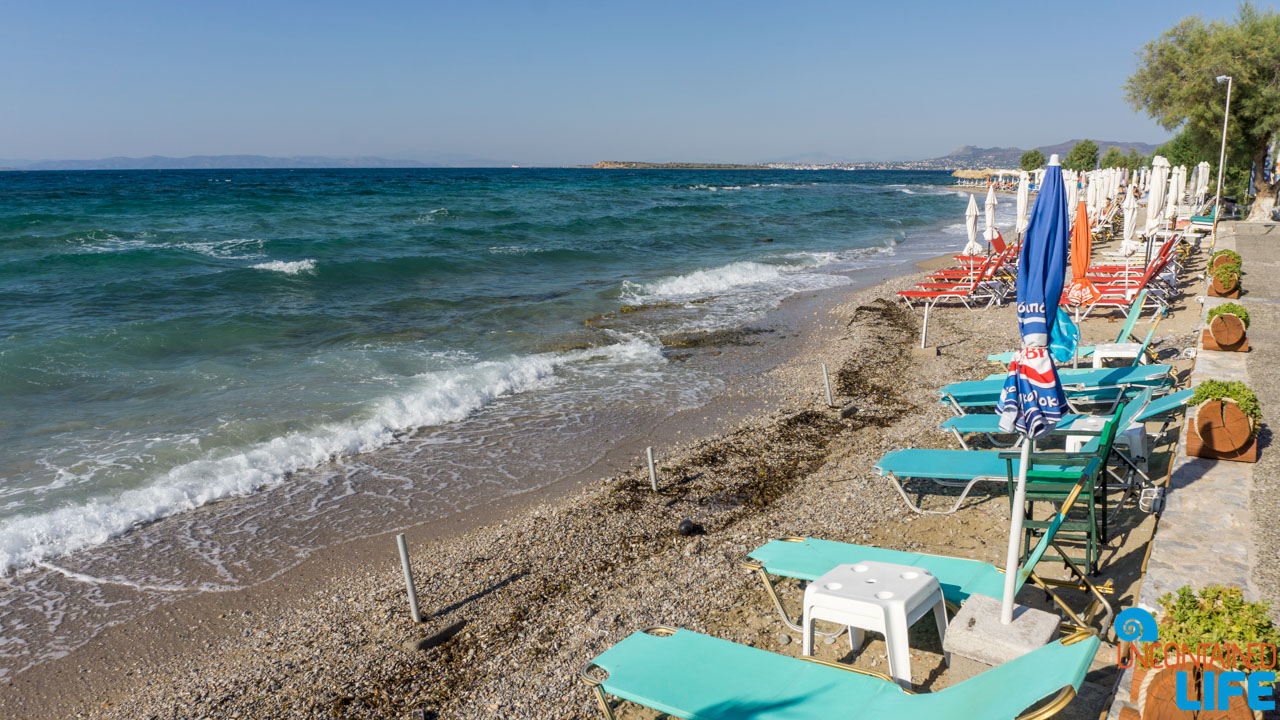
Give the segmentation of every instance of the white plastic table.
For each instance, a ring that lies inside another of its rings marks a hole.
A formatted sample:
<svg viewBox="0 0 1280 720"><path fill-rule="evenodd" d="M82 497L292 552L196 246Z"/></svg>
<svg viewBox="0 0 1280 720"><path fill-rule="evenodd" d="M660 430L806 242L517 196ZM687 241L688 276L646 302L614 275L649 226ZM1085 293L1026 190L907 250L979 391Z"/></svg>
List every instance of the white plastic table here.
<svg viewBox="0 0 1280 720"><path fill-rule="evenodd" d="M1114 439L1116 445L1127 448L1145 473L1150 452L1145 426L1140 423L1128 428L1121 428ZM1065 450L1069 452L1079 452L1084 445L1097 438L1097 433L1101 432L1109 418L1100 416L1093 416L1076 419L1070 427L1096 433L1092 435L1067 435Z"/></svg>
<svg viewBox="0 0 1280 720"><path fill-rule="evenodd" d="M911 566L869 561L860 563L840 565L810 583L805 590L803 613L803 654L812 655L815 619L848 625L851 649L858 650L868 629L885 635L890 674L896 682L908 688L912 687L908 628L932 609L940 637L945 637L947 621L944 597L938 580L925 569ZM949 652L943 656L949 666Z"/></svg>
<svg viewBox="0 0 1280 720"><path fill-rule="evenodd" d="M1140 364L1147 364L1147 356L1142 350L1143 344L1132 342L1124 342L1120 343L1106 343L1096 345L1092 357L1093 368L1104 368L1108 360L1121 360L1128 361L1131 365L1133 360L1140 359Z"/></svg>

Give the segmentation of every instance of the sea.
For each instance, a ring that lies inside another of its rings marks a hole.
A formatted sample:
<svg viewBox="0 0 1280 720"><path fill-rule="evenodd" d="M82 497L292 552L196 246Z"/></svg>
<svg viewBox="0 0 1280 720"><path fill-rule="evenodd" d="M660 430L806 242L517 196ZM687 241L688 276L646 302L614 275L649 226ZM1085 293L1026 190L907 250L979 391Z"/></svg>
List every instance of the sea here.
<svg viewBox="0 0 1280 720"><path fill-rule="evenodd" d="M72 651L104 628L190 594L233 591L278 576L324 547L437 518L462 516L487 502L536 489L589 464L640 417L651 420L708 402L726 383L707 363L683 363L674 347L762 322L789 297L849 285L861 274L962 248L967 193L955 190L947 173L898 171L490 169L0 172L0 680ZM996 222L1010 234L1013 198L1002 195Z"/></svg>

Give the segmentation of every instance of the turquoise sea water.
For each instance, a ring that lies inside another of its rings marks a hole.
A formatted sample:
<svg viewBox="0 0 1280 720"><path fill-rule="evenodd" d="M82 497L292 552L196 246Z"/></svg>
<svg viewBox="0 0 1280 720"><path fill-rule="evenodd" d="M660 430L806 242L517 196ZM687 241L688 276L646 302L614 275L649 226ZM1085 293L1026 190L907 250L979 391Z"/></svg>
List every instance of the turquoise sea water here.
<svg viewBox="0 0 1280 720"><path fill-rule="evenodd" d="M178 517L220 499L274 491L305 508L332 507L368 489L313 472L335 459L386 455L382 475L410 478L415 496L464 491L480 477L499 492L511 474L498 459L512 452L535 453L539 437L571 441L623 394L666 408L695 406L718 388L715 378L672 362L664 339L735 327L757 320L790 294L845 284L860 269L899 263L962 247L965 195L940 187L951 180L945 173L832 171L344 170L340 171L164 171L0 174L0 447L0 572L69 567L69 558L102 551L156 518ZM183 533L212 569L191 587L230 583L223 544L274 523L257 514L237 525L206 524ZM178 580L111 571L119 583L164 589ZM48 592L21 600L0 598L0 605L50 603ZM396 450L425 429L434 429L427 442Z"/></svg>

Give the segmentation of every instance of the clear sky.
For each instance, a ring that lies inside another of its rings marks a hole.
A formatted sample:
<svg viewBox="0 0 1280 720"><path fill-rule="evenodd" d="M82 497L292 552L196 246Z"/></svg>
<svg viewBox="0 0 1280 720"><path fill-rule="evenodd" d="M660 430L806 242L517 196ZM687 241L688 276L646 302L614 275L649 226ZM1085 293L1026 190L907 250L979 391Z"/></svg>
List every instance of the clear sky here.
<svg viewBox="0 0 1280 720"><path fill-rule="evenodd" d="M587 2L285 2L225 0L214 2L6 2L0 13L0 159L80 159L116 156L219 154L405 156L407 151L461 153L509 164L578 164L604 159L750 162L818 152L840 159L913 159L941 155L962 144L1030 147L1079 137L1160 142L1169 135L1125 103L1120 85L1135 65L1135 51L1183 16L1229 17L1236 2L1174 0L1131 2L861 2L684 2L594 0Z"/></svg>

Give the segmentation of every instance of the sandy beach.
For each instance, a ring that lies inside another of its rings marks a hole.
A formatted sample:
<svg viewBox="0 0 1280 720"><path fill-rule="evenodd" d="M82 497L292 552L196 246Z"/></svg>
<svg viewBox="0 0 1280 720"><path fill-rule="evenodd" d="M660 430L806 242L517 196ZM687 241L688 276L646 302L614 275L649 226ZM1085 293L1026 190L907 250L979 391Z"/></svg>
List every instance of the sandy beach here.
<svg viewBox="0 0 1280 720"><path fill-rule="evenodd" d="M720 348L769 367L740 379L705 407L683 413L608 453L605 460L538 494L506 500L465 518L427 524L407 531L426 623L412 623L391 535L372 537L335 547L268 583L235 593L196 596L109 630L66 657L17 676L6 689L5 716L34 718L443 717L592 717L598 711L575 673L588 659L634 630L656 624L680 626L794 655L800 638L778 620L757 580L738 564L749 550L776 536L807 535L1002 563L1008 511L1002 492L979 494L954 516L912 514L871 465L886 451L904 447L955 447L936 425L950 413L936 401L936 388L950 381L981 378L993 370L985 355L1018 342L1010 306L979 311L945 310L931 316L930 341L941 351L937 357L915 355L920 319L892 295L918 281L919 269L896 267L870 287L836 289L793 298L767 320L779 337L759 337ZM1152 521L1134 511L1102 558L1117 607L1132 593ZM1175 364L1191 338L1197 310L1186 311L1185 302L1159 327L1155 350ZM946 685L935 638L923 630L915 671L921 683ZM660 493L652 493L642 462L643 446L659 447ZM1084 323L1084 342L1115 336L1115 318L1103 316ZM853 405L847 418L825 405L819 363L830 367L837 406ZM883 648L874 643L856 661L873 668L884 663ZM819 655L835 659L848 654L843 642L819 647ZM683 537L676 528L686 518L700 525L704 533ZM450 640L424 651L417 646L443 630ZM948 265L946 256L924 266Z"/></svg>

